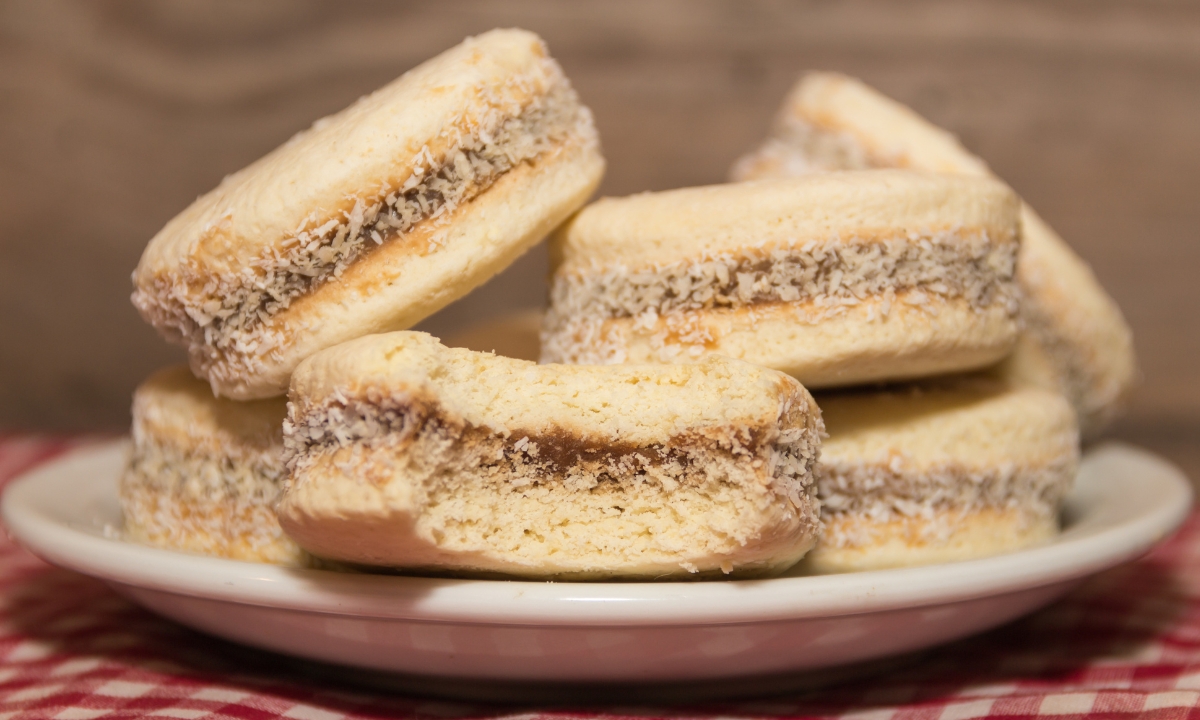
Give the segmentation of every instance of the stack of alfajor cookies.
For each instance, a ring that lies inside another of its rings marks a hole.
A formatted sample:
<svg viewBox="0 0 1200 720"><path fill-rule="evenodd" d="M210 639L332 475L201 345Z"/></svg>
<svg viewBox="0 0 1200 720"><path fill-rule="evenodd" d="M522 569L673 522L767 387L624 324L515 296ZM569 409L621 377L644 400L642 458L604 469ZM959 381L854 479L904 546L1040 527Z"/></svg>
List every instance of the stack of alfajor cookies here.
<svg viewBox="0 0 1200 720"><path fill-rule="evenodd" d="M536 35L509 29L469 39L293 139L200 198L152 238L135 273L133 302L150 323L189 351L192 374L180 367L156 374L135 393L132 456L120 487L128 537L162 547L256 561L441 573L578 579L772 576L803 562L810 571L831 572L946 561L1009 551L1049 540L1079 459L1077 418L1093 431L1106 421L1132 377L1132 349L1119 314L1078 259L1003 185L941 131L850 80L806 79L792 99L829 95L804 89L816 81L848 83L853 100L800 117L801 100L789 103L777 137L736 166L740 183L602 200L581 210L605 168L590 115ZM449 344L406 329L475 288L552 232L551 300L543 320L529 314L480 327Z"/></svg>
<svg viewBox="0 0 1200 720"><path fill-rule="evenodd" d="M495 275L581 207L600 182L604 166L591 117L537 36L521 31L494 31L464 42L293 139L196 201L152 239L134 276L134 303L151 324L188 347L194 379L181 369L154 376L136 392L133 453L121 487L128 536L157 545L250 560L298 562L309 553L323 562L437 572L507 573L536 577L662 577L694 574L774 574L793 566L817 540L819 521L813 472L821 434L820 415L801 383L782 373L725 357L691 365L552 366L444 346L424 333L401 332Z"/></svg>

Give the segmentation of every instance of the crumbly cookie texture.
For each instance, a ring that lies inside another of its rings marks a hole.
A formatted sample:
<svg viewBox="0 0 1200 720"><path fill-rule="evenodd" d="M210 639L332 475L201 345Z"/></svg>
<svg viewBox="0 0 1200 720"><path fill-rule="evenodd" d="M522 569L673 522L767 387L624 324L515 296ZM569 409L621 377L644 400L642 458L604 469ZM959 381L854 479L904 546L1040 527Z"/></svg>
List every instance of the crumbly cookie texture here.
<svg viewBox="0 0 1200 720"><path fill-rule="evenodd" d="M1023 242L1017 265L1017 277L1023 293L1022 316L1025 331L1014 353L999 369L1000 374L1011 381L1062 392L1071 400L1085 438L1097 435L1115 416L1138 376L1131 333L1116 305L1103 290L1087 266L1028 205L1022 205ZM771 136L755 151L738 160L730 173L736 181L798 176L816 172L892 167L977 176L991 176L987 165L964 149L953 135L933 125L909 109L855 79L831 73L809 73L792 90L781 109Z"/></svg>
<svg viewBox="0 0 1200 720"><path fill-rule="evenodd" d="M771 575L792 566L813 544L819 524L812 473L819 446L821 418L807 391L786 375L721 357L691 366L557 367L442 346L425 334L403 332L365 338L321 353L302 364L293 379L285 439L291 478L277 508L282 525L305 549L327 560L424 572L504 574L577 579Z"/></svg>
<svg viewBox="0 0 1200 720"><path fill-rule="evenodd" d="M282 534L272 508L284 480L282 425L286 410L283 399L241 403L214 398L206 384L194 378L186 368L178 367L159 372L136 391L133 408L133 447L119 487L126 535L136 541L165 548L243 560L289 564L302 563L302 551Z"/></svg>
<svg viewBox="0 0 1200 720"><path fill-rule="evenodd" d="M193 369L210 380L217 392L241 399L281 393L291 368L257 387L240 376L267 373L279 362L300 360L288 347L314 335L292 327L285 319L304 311L300 302L330 284L353 285L367 295L380 289L403 294L394 278L349 272L358 265L393 265L426 259L426 273L441 273L446 284L464 285L455 293L418 293L389 304L364 332L411 325L494 274L579 205L594 187L603 168L592 118L538 38L522 31L492 31L444 53L340 113L320 121L266 157L229 178L171 222L152 240L135 274L133 301L145 318L172 339L189 346ZM502 183L507 176L543 175L557 172L558 195L540 204L512 198L531 182ZM465 214L494 214L492 235L466 240L452 230ZM481 244L457 273L433 260L455 243ZM494 195L521 206L533 221L508 218L477 200Z"/></svg>
<svg viewBox="0 0 1200 720"><path fill-rule="evenodd" d="M553 240L556 265L542 339L542 361L594 364L633 361L677 362L715 351L788 372L812 386L897 378L978 366L1003 357L1015 338L1018 304L1014 273L1018 243L1016 201L1008 190L993 182L983 185L907 173L864 172L789 181L696 189L602 201L584 210ZM863 340L859 348L825 364L818 358L800 359L813 336L784 342L777 332L768 337L761 319L785 314L794 323L832 328L831 319L840 318L845 332ZM928 325L960 330L960 346L932 337L926 347L898 347L887 327L910 322L898 316L921 314ZM730 339L761 330L756 343ZM837 373L825 371L833 363L842 367ZM886 355L892 364L872 362Z"/></svg>
<svg viewBox="0 0 1200 720"><path fill-rule="evenodd" d="M819 396L828 431L817 473L825 527L818 547L805 562L815 571L836 572L967 559L1011 551L1049 540L1057 531L1058 510L1074 479L1078 463L1078 433L1070 406L1057 394L1036 389L1013 389L990 378L976 377L885 391L863 391Z"/></svg>

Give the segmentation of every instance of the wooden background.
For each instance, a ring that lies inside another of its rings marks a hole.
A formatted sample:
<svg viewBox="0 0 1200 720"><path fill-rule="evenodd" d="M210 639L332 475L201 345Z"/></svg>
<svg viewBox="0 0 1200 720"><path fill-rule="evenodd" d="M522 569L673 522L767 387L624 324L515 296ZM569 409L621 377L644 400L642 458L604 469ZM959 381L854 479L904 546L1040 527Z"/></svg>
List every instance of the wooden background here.
<svg viewBox="0 0 1200 720"><path fill-rule="evenodd" d="M129 302L129 276L147 239L193 198L306 126L465 37L496 26L522 26L541 33L597 118L610 168L601 192L617 194L722 181L731 160L760 140L783 93L804 68L834 69L855 74L954 131L1029 200L1092 264L1135 328L1145 382L1114 434L1166 451L1196 474L1200 471L1200 329L1200 241L1200 3L1167 1L987 2L938 1L756 2L609 0L561 2L302 2L290 1L30 2L0 3L0 428L119 429L126 425L129 392L152 369L183 357L142 324ZM543 300L545 257L539 249L481 290L426 323L435 333Z"/></svg>

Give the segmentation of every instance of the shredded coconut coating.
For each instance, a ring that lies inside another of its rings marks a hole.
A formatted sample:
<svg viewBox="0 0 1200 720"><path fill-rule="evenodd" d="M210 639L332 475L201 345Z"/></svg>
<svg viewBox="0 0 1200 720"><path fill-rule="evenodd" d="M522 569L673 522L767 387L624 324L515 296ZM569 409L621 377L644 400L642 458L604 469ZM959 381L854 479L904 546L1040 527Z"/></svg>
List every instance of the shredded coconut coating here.
<svg viewBox="0 0 1200 720"><path fill-rule="evenodd" d="M802 246L762 248L645 268L597 267L590 271L558 273L552 280L550 309L546 317L542 339L542 362L606 363L622 361L621 349L603 341L605 320L634 317L636 326L650 330L664 317L675 341L702 349L707 338L690 336L685 316L698 311L783 303L795 304L800 322L815 323L839 314L869 298L881 298L880 313L885 319L902 292L902 303L936 315L939 298L963 298L979 309L1000 305L1012 317L1018 312L1018 298L1014 280L1017 243L993 241L983 229L952 229L870 241L810 241Z"/></svg>
<svg viewBox="0 0 1200 720"><path fill-rule="evenodd" d="M282 533L272 509L285 475L281 444L263 448L225 446L222 452L209 448L186 451L168 442L159 442L139 432L135 424L134 448L119 488L126 533L134 540L170 549L189 551L241 560L293 564L302 563L301 551Z"/></svg>
<svg viewBox="0 0 1200 720"><path fill-rule="evenodd" d="M897 454L887 463L874 464L823 459L817 469L819 495L826 523L822 545L840 548L868 546L878 539L872 529L898 519L920 519L926 521L922 528L922 541L933 544L949 541L955 525L977 512L985 510L1015 511L1028 525L1054 518L1072 484L1078 460L1074 455L1060 456L1041 464L1005 463L996 467L970 467L957 463L945 463L932 467L917 468Z"/></svg>
<svg viewBox="0 0 1200 720"><path fill-rule="evenodd" d="M672 486L704 472L704 459L718 451L748 461L756 468L764 461L770 469L773 492L799 509L809 504L815 489L811 473L819 447L815 433L802 424L780 427L765 442L748 428L728 427L712 432L699 431L695 438L673 438L661 444L614 452L578 452L576 463L563 463L563 457L572 451L551 450L548 445L563 444L562 439L541 439L535 434L513 431L507 437L490 429L476 427L450 417L435 407L406 397L386 396L376 391L361 399L337 400L293 418L291 412L284 426L286 464L294 474L318 453L382 441L394 446L430 441L434 436L483 442L496 449L494 454L484 453L479 460L493 472L512 472L516 484L564 482L574 490L585 476L588 488L602 481L653 474ZM780 418L806 415L808 407L792 408L797 399L789 397L781 405ZM565 444L572 449L585 446L579 439L570 438ZM612 440L613 447L621 447L620 441ZM600 459L587 459L592 454Z"/></svg>
<svg viewBox="0 0 1200 720"><path fill-rule="evenodd" d="M400 475L416 478L424 498L422 519L437 524L438 545L449 551L522 554L562 528L546 526L545 512L566 513L574 539L592 522L627 515L631 525L641 525L660 515L671 517L718 505L789 518L799 539L815 538L820 525L813 470L818 457L821 420L802 396L787 396L780 401L778 422L767 428L698 428L688 436L667 438L661 443L631 446L616 439L552 432L501 431L472 425L444 411L428 399L370 391L355 397L345 391L331 401L301 409L294 402L284 429L290 487L306 481L313 468L332 457L345 475L361 483L389 480ZM745 520L725 525L716 512L703 516L720 527L686 528L716 546L745 546L760 542L763 528ZM663 544L678 541L643 529L633 539L606 537L605 543ZM721 563L717 573L761 574L765 568ZM678 564L689 573L711 574L712 568L700 568L686 561ZM605 569L571 575L577 579L607 576ZM681 558L698 552L693 546L674 549ZM581 552L577 546L558 550L566 555ZM665 521L678 528L679 518Z"/></svg>
<svg viewBox="0 0 1200 720"><path fill-rule="evenodd" d="M226 354L253 356L266 354L282 340L270 327L270 319L317 285L340 276L353 262L384 242L403 242L404 235L422 222L444 223L455 209L485 191L502 175L523 163L531 163L573 137L595 138L591 117L555 64L557 81L546 94L535 96L516 117L493 109L476 125L467 129L448 128L450 150L436 159L426 146L408 179L398 187L384 187L372 195L358 198L351 209L331 218L311 217L251 265L219 275L184 266L179 272L155 278L150 287L138 288L131 299L146 319L193 349L193 358L206 368ZM428 252L435 252L439 246L436 233ZM204 349L197 359L195 349Z"/></svg>

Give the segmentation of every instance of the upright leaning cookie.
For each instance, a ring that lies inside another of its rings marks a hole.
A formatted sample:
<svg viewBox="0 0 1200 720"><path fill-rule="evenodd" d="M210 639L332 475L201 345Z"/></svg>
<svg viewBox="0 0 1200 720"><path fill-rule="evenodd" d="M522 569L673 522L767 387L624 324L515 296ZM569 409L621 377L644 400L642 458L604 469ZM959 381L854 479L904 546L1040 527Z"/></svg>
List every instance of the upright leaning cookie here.
<svg viewBox="0 0 1200 720"><path fill-rule="evenodd" d="M803 562L816 572L842 572L927 564L989 556L1046 542L1058 532L1058 510L1073 482L1078 462L1078 433L1070 406L1059 394L1032 388L1016 389L982 378L944 381L934 386L823 394L818 397L828 431L817 472L824 527L821 541Z"/></svg>
<svg viewBox="0 0 1200 720"><path fill-rule="evenodd" d="M543 330L542 361L592 364L687 361L712 351L790 373L810 388L913 377L984 366L1010 352L1017 333L1014 264L1019 238L1017 199L1004 185L991 180L894 171L868 171L687 189L600 200L580 212L551 241L553 271L550 307Z"/></svg>
<svg viewBox="0 0 1200 720"><path fill-rule="evenodd" d="M282 398L241 403L213 397L207 384L194 378L185 366L162 370L143 383L134 394L131 457L120 483L120 497L127 535L133 540L173 550L182 550L236 559L289 564L299 562L301 551L282 534L272 508L284 479L282 427L287 407Z"/></svg>
<svg viewBox="0 0 1200 720"><path fill-rule="evenodd" d="M1065 393L1072 402L1085 435L1096 435L1110 420L1138 376L1131 333L1118 308L1097 281L1086 264L1028 205L1022 207L1023 239L1017 274L1025 295L1021 310L1026 325L1016 351L1003 369L1011 378ZM739 160L733 170L734 179L743 180L796 176L819 171L893 167L980 176L991 174L984 163L964 149L951 134L932 125L909 109L854 79L831 73L807 74L791 92L779 114L773 135L756 151Z"/></svg>
<svg viewBox="0 0 1200 720"><path fill-rule="evenodd" d="M545 365L444 346L423 333L399 332L359 339L322 352L303 362L292 379L286 437L291 477L276 509L282 526L300 545L319 557L345 562L423 571L504 573L529 577L600 578L655 578L730 573L749 575L777 573L794 564L814 543L819 526L812 473L820 441L821 415L802 386L787 375L718 356L700 364L598 367Z"/></svg>
<svg viewBox="0 0 1200 720"><path fill-rule="evenodd" d="M507 29L475 37L429 61L342 112L322 120L260 160L228 178L170 222L151 240L134 275L133 303L160 332L188 346L192 368L221 395L243 400L282 394L297 363L317 350L370 333L409 327L487 280L544 236L586 200L598 183L604 168L591 116L535 34Z"/></svg>

